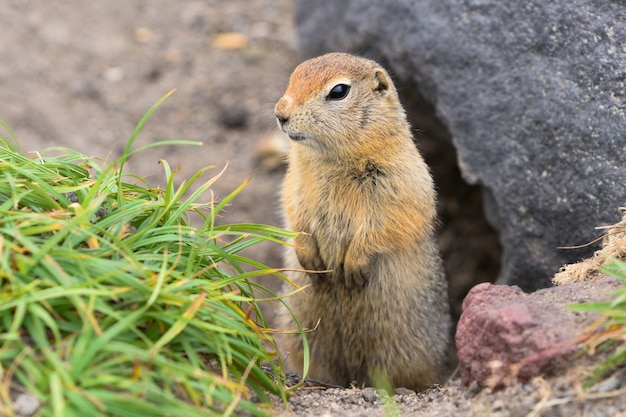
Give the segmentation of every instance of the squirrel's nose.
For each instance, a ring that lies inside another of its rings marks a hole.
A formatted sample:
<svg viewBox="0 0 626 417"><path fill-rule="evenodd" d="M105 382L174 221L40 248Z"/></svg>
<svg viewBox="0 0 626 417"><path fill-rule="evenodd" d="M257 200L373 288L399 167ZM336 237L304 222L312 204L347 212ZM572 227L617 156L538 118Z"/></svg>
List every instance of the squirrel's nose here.
<svg viewBox="0 0 626 417"><path fill-rule="evenodd" d="M284 124L288 122L290 113L288 109L289 108L288 104L290 100L287 96L283 96L276 104L274 109L276 118L278 123L279 127L283 128Z"/></svg>
<svg viewBox="0 0 626 417"><path fill-rule="evenodd" d="M281 126L288 121L288 116L285 115L277 111L276 110L275 115L280 126Z"/></svg>

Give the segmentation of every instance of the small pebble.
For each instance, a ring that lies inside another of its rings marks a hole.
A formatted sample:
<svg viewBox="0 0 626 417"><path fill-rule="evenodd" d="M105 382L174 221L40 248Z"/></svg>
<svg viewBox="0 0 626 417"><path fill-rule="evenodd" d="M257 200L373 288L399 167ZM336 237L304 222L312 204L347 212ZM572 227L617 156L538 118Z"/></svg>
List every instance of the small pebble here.
<svg viewBox="0 0 626 417"><path fill-rule="evenodd" d="M114 66L115 67L110 67L105 70L103 74L104 79L110 82L117 82L121 81L124 77L124 72L122 68Z"/></svg>
<svg viewBox="0 0 626 417"><path fill-rule="evenodd" d="M25 393L26 394L21 394L15 399L14 406L17 416L22 417L29 417L33 415L37 411L41 405L39 401L35 396L31 394Z"/></svg>
<svg viewBox="0 0 626 417"><path fill-rule="evenodd" d="M246 35L242 33L236 32L227 32L225 33L220 33L213 36L211 40L211 45L216 48L221 49L229 50L233 50L245 48L248 44L248 39Z"/></svg>
<svg viewBox="0 0 626 417"><path fill-rule="evenodd" d="M378 399L378 395L375 389L370 387L369 387L362 389L362 391L361 392L364 400L371 403L376 403Z"/></svg>
<svg viewBox="0 0 626 417"><path fill-rule="evenodd" d="M231 129L238 129L247 127L249 116L249 112L246 108L238 107L230 107L222 110L220 120L221 124L225 127Z"/></svg>
<svg viewBox="0 0 626 417"><path fill-rule="evenodd" d="M148 28L144 27L140 27L135 30L134 39L136 42L141 43L146 43L150 41L153 36L153 32Z"/></svg>
<svg viewBox="0 0 626 417"><path fill-rule="evenodd" d="M406 388L400 387L399 388L395 388L394 391L396 395L400 395L404 396L411 395L415 394L415 391Z"/></svg>
<svg viewBox="0 0 626 417"><path fill-rule="evenodd" d="M476 381L472 381L467 388L467 389L464 395L467 398L471 398L478 394L482 389L478 384Z"/></svg>

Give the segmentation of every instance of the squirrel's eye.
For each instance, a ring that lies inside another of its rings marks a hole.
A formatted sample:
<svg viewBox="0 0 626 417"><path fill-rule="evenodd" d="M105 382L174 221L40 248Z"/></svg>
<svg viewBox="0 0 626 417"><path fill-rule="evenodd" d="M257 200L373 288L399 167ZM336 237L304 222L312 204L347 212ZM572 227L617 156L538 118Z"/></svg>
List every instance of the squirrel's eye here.
<svg viewBox="0 0 626 417"><path fill-rule="evenodd" d="M350 86L345 84L338 84L332 88L329 93L327 97L327 100L340 100L344 98L348 95L348 93L350 90Z"/></svg>

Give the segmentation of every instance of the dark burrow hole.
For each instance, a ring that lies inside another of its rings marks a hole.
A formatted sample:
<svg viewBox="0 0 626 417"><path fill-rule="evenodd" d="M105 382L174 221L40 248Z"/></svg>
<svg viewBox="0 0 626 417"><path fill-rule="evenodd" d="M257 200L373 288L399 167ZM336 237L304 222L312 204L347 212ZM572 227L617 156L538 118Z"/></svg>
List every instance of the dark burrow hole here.
<svg viewBox="0 0 626 417"><path fill-rule="evenodd" d="M468 291L475 285L482 282L495 282L500 270L501 248L497 232L487 221L484 214L481 187L468 184L463 179L457 161L457 154L446 126L438 119L433 105L417 94L415 87L396 81L396 85L412 126L417 145L430 168L434 178L438 193L439 243L449 284L450 303L454 322L458 321L461 311L461 304Z"/></svg>

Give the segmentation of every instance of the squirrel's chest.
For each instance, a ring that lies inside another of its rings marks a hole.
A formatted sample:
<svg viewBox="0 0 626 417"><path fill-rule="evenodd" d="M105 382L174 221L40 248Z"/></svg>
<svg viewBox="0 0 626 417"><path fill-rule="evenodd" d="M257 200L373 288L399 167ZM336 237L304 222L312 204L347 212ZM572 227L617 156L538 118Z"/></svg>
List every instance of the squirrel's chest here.
<svg viewBox="0 0 626 417"><path fill-rule="evenodd" d="M356 230L376 222L376 218L382 214L379 210L383 207L382 202L384 198L379 191L380 181L378 176L369 176L365 173L352 172L342 175L323 175L318 178L314 190L303 190L304 197L301 205L308 213L308 225L312 233L321 233L333 236L338 239L344 238L349 240L355 234Z"/></svg>
<svg viewBox="0 0 626 417"><path fill-rule="evenodd" d="M389 188L390 180L386 169L372 162L367 162L360 164L348 164L320 171L312 170L307 170L304 184L314 184L319 196L323 197L325 203L339 207L358 208L374 200L382 198Z"/></svg>
<svg viewBox="0 0 626 417"><path fill-rule="evenodd" d="M335 240L349 240L361 229L378 223L378 218L384 215L385 205L389 203L390 184L393 182L389 172L379 165L368 161L358 164L347 161L345 166L324 166L304 164L298 164L298 169L292 170L288 189L285 190L287 216L293 229L326 236Z"/></svg>

